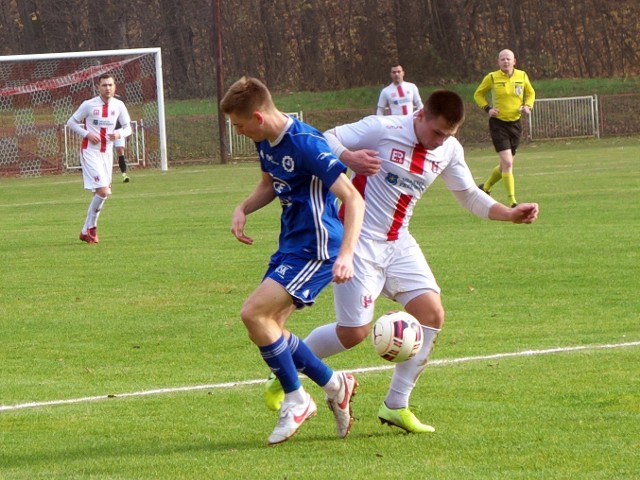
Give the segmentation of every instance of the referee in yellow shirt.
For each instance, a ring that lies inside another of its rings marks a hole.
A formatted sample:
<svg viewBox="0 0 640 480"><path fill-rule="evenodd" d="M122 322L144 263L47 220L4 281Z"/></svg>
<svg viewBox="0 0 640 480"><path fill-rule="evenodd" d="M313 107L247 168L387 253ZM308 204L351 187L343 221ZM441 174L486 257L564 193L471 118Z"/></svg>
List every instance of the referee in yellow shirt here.
<svg viewBox="0 0 640 480"><path fill-rule="evenodd" d="M535 99L535 92L526 73L521 70L515 69L516 61L514 54L511 50L505 49L500 52L498 58L499 69L486 75L474 93L474 99L478 106L486 111L489 116L489 127L492 140L500 159L499 165L493 169L489 177L484 183L478 186L489 194L491 189L498 181L503 180L508 196L508 202L512 207L517 205L513 172L514 157L521 138L522 128L520 119L523 113L528 115L533 107ZM487 100L487 95L491 91L490 101Z"/></svg>

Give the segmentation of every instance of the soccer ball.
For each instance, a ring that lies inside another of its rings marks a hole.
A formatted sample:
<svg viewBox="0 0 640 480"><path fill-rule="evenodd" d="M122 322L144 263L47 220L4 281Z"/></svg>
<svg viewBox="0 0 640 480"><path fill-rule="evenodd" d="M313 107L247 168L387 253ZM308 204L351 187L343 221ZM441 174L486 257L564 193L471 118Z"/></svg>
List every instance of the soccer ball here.
<svg viewBox="0 0 640 480"><path fill-rule="evenodd" d="M403 311L393 311L383 315L376 321L371 332L371 340L375 350L383 359L396 363L403 362L415 356L421 348L423 344L423 338L422 327L415 317Z"/></svg>

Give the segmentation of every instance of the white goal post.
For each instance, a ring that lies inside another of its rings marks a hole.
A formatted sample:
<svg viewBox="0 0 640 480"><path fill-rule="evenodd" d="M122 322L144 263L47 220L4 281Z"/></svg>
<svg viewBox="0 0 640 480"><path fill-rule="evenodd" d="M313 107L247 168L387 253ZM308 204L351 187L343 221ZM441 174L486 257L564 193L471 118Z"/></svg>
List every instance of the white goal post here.
<svg viewBox="0 0 640 480"><path fill-rule="evenodd" d="M589 96L582 96L544 99L536 99L534 106L529 117L529 130L531 139L545 139L579 137L593 137L600 138L597 94Z"/></svg>
<svg viewBox="0 0 640 480"><path fill-rule="evenodd" d="M0 175L40 175L44 173L60 173L76 168L74 162L69 162L68 139L65 124L82 102L97 95L97 78L107 72L113 75L117 86L117 93L122 97L136 126L136 135L128 138L127 153L136 156L130 160L132 165L160 167L164 172L168 169L163 79L160 48L131 49L6 56L0 56Z"/></svg>

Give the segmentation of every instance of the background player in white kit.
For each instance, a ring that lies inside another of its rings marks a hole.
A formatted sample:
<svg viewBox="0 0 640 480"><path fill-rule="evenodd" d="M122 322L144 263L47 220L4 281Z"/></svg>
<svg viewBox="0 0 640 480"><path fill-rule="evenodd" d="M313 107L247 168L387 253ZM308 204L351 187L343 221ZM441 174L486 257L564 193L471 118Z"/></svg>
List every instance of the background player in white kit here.
<svg viewBox="0 0 640 480"><path fill-rule="evenodd" d="M116 87L114 77L109 74L102 74L99 79L98 91L99 95L89 100L83 102L67 123L70 129L83 137L81 152L81 160L84 188L94 192L80 236L80 240L89 243L98 243L97 224L98 218L106 200L111 191L113 163L113 142L131 134L130 116L126 107L122 101L114 98ZM121 128L116 129L117 122L121 124Z"/></svg>
<svg viewBox="0 0 640 480"><path fill-rule="evenodd" d="M317 327L304 341L318 357L324 358L351 348L368 336L376 299L381 294L398 302L423 325L424 345L414 358L396 365L386 398L379 408L378 417L383 422L411 432L434 432L434 428L419 421L409 409L409 397L420 375L425 368L436 338L444 323L444 311L440 296L440 289L422 251L408 229L414 206L437 177L441 177L461 205L478 217L517 223L531 223L537 219L539 205L530 203L511 208L498 203L477 187L465 161L462 145L453 137L464 119L464 106L461 98L454 92L441 90L433 93L428 99L425 107L413 116L369 116L355 123L337 127L325 133L333 152L356 173L352 180L365 198L365 218L354 258L355 274L352 282L334 286L334 299L337 322ZM378 170L373 176L361 175Z"/></svg>
<svg viewBox="0 0 640 480"><path fill-rule="evenodd" d="M124 137L121 138L114 141L114 146L116 150L116 155L118 159L118 165L122 175L123 183L130 183L130 178L127 173L127 164L125 154L126 145L126 141ZM122 97L117 94L113 96L119 100L122 100ZM116 122L116 129L121 128L120 124Z"/></svg>
<svg viewBox="0 0 640 480"><path fill-rule="evenodd" d="M416 85L410 82L404 82L404 76L405 74L402 65L396 64L391 67L390 75L393 83L382 89L378 101L376 115L385 115L385 109L389 108L391 115L409 115L423 107L423 105L419 91Z"/></svg>

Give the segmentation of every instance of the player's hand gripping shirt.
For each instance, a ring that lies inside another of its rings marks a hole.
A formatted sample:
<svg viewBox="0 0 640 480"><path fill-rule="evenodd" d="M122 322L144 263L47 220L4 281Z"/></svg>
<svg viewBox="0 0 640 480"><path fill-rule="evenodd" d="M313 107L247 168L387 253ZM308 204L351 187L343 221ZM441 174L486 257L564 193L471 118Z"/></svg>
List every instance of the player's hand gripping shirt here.
<svg viewBox="0 0 640 480"><path fill-rule="evenodd" d="M346 168L331 151L325 139L320 132L308 125L295 119L290 120L282 135L272 144L267 140L256 143L262 170L271 176L275 192L280 201L282 208L279 250L284 253L294 253L304 257L324 260L337 256L343 236L343 227L337 215L337 198L329 189Z"/></svg>
<svg viewBox="0 0 640 480"><path fill-rule="evenodd" d="M443 145L433 150L428 150L418 143L413 126L413 116L378 116L372 115L355 123L336 127L334 131L340 142L350 150L369 149L377 150L382 161L380 171L374 176L353 175L352 180L357 189L362 193L365 200L365 212L361 236L377 240L397 240L405 235L409 235L408 228L415 204L427 190L437 177L441 176L450 190L459 191L475 188L475 182L464 158L463 148L456 138L450 136Z"/></svg>
<svg viewBox="0 0 640 480"><path fill-rule="evenodd" d="M122 139L131 134L131 120L127 109L124 103L120 100L116 98L111 98L108 104L104 103L100 96L84 101L68 122L68 126L75 132L83 137L82 150L111 153L113 149L113 142L108 138L108 134L113 133L118 129ZM100 137L100 143L94 144L88 141L87 135L90 131L96 134ZM120 124L120 129L115 128L118 121Z"/></svg>

